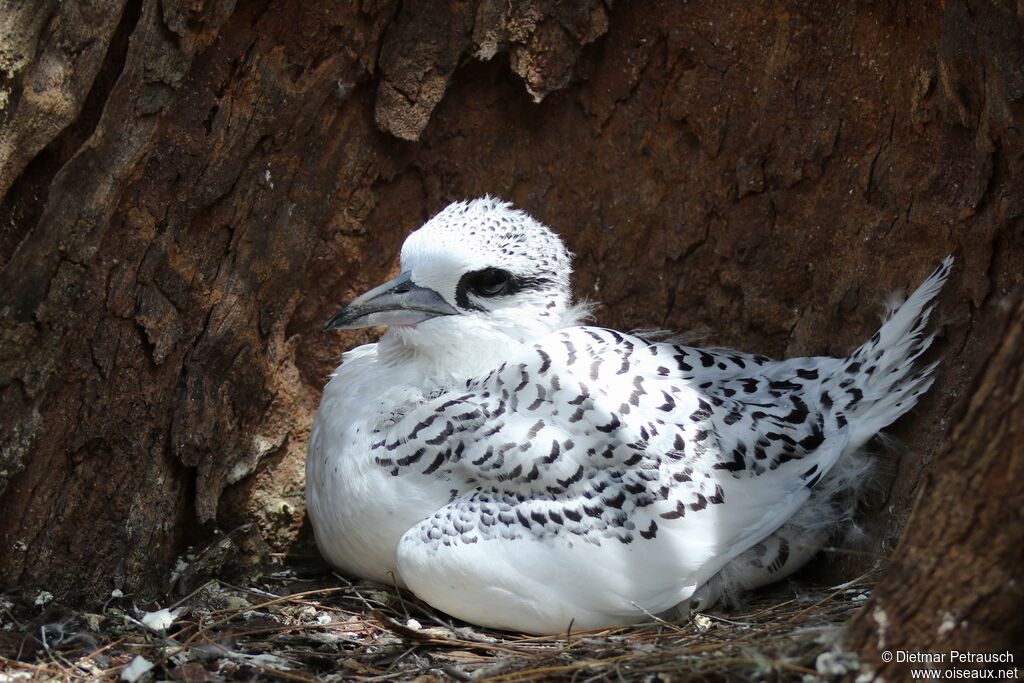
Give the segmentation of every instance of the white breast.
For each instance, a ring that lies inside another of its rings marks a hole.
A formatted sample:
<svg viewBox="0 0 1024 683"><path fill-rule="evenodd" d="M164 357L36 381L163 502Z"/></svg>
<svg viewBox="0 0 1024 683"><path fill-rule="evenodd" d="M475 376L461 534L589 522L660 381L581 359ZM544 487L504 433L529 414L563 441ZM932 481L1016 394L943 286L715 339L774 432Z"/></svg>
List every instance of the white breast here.
<svg viewBox="0 0 1024 683"><path fill-rule="evenodd" d="M444 481L437 478L405 474L397 478L374 462L370 454L375 430L390 419L394 411L404 412L405 407L423 402L424 392L409 375L409 366L386 367L378 360L376 343L360 347L346 354L342 364L326 387L312 430L306 470L307 504L317 543L325 558L343 571L387 583L403 583L397 575L395 553L400 539L404 533L447 503L450 492Z"/></svg>

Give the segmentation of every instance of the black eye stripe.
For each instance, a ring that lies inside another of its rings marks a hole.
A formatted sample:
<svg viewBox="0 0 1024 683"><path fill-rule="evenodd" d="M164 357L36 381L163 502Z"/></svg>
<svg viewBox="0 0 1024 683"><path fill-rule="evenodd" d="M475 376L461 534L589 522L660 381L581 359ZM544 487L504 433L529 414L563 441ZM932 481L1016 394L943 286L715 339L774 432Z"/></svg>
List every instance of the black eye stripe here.
<svg viewBox="0 0 1024 683"><path fill-rule="evenodd" d="M456 287L456 305L461 309L482 311L486 309L470 300L469 294L473 294L479 298L490 296L509 296L525 290L540 289L551 285L553 280L544 277L518 276L496 268L487 268L463 274ZM507 276L507 283L500 292L490 295L482 294L474 289L474 282L481 278L487 281L495 277L495 273L500 273Z"/></svg>

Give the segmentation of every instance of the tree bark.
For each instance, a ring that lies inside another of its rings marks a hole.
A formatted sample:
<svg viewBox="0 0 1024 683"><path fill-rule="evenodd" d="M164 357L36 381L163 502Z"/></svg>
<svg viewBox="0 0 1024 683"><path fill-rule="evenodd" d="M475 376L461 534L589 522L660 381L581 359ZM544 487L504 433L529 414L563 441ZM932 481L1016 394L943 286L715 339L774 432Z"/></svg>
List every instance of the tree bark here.
<svg viewBox="0 0 1024 683"><path fill-rule="evenodd" d="M959 261L936 316L942 365L937 384L916 410L893 429L906 448L866 518L870 546L830 570L842 576L892 552L922 477L1002 491L1023 456L1007 451L1002 471L986 458L961 461L941 450L951 423L978 391L971 382L1009 333L998 327L1000 301L1022 285L1024 189L1024 20L1020 4L798 2L718 3L504 0L237 3L232 0L97 0L79 3L1 1L0 30L0 587L49 590L64 599L93 602L116 588L147 597L165 590L175 558L213 533L250 523L277 550L293 545L303 520L302 471L307 434L322 385L343 350L370 334L324 335L320 324L338 305L393 273L403 236L451 200L492 193L509 199L560 231L575 254L577 294L602 302L601 324L697 331L706 342L779 356L846 353L872 334L888 293L917 283L949 252ZM979 513L977 524L939 547L970 547L998 532L999 517ZM1018 563L971 576L970 595L990 595ZM881 594L891 636L917 633L905 610ZM988 423L976 418L957 428L957 442L971 442ZM1009 369L990 382L1014 400Z"/></svg>
<svg viewBox="0 0 1024 683"><path fill-rule="evenodd" d="M849 626L849 645L863 653L865 668L884 680L904 680L917 665L893 658L885 663L882 652L908 651L946 654L946 668L980 668L978 664L948 660L948 652L987 653L1011 652L1015 658L1008 664L989 664L990 668L1009 670L1024 661L1024 447L1024 300L1006 311L1009 319L999 347L989 360L982 376L967 389L966 412L953 423L948 447L942 449L922 483L901 542L890 562L884 579Z"/></svg>

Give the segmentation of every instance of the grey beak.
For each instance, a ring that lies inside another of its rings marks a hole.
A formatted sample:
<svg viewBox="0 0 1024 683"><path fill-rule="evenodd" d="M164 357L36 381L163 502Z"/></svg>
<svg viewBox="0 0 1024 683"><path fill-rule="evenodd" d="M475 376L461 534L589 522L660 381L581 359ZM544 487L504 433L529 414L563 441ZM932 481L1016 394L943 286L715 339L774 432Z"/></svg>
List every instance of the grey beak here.
<svg viewBox="0 0 1024 683"><path fill-rule="evenodd" d="M441 295L433 290L413 284L410 273L403 273L397 277L363 294L331 316L324 325L325 329L352 329L383 325L412 325L437 316L459 314L458 310L446 302Z"/></svg>

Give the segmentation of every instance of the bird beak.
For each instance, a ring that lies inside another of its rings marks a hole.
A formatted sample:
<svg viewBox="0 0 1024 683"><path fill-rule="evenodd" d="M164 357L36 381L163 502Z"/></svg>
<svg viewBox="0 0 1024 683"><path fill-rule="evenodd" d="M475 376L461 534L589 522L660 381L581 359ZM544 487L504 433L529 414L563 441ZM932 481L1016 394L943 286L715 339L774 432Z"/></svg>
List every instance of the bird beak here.
<svg viewBox="0 0 1024 683"><path fill-rule="evenodd" d="M363 294L338 311L328 319L324 326L326 330L363 328L379 325L413 325L437 316L457 314L458 310L449 304L436 291L416 285L412 282L411 273L407 272Z"/></svg>

